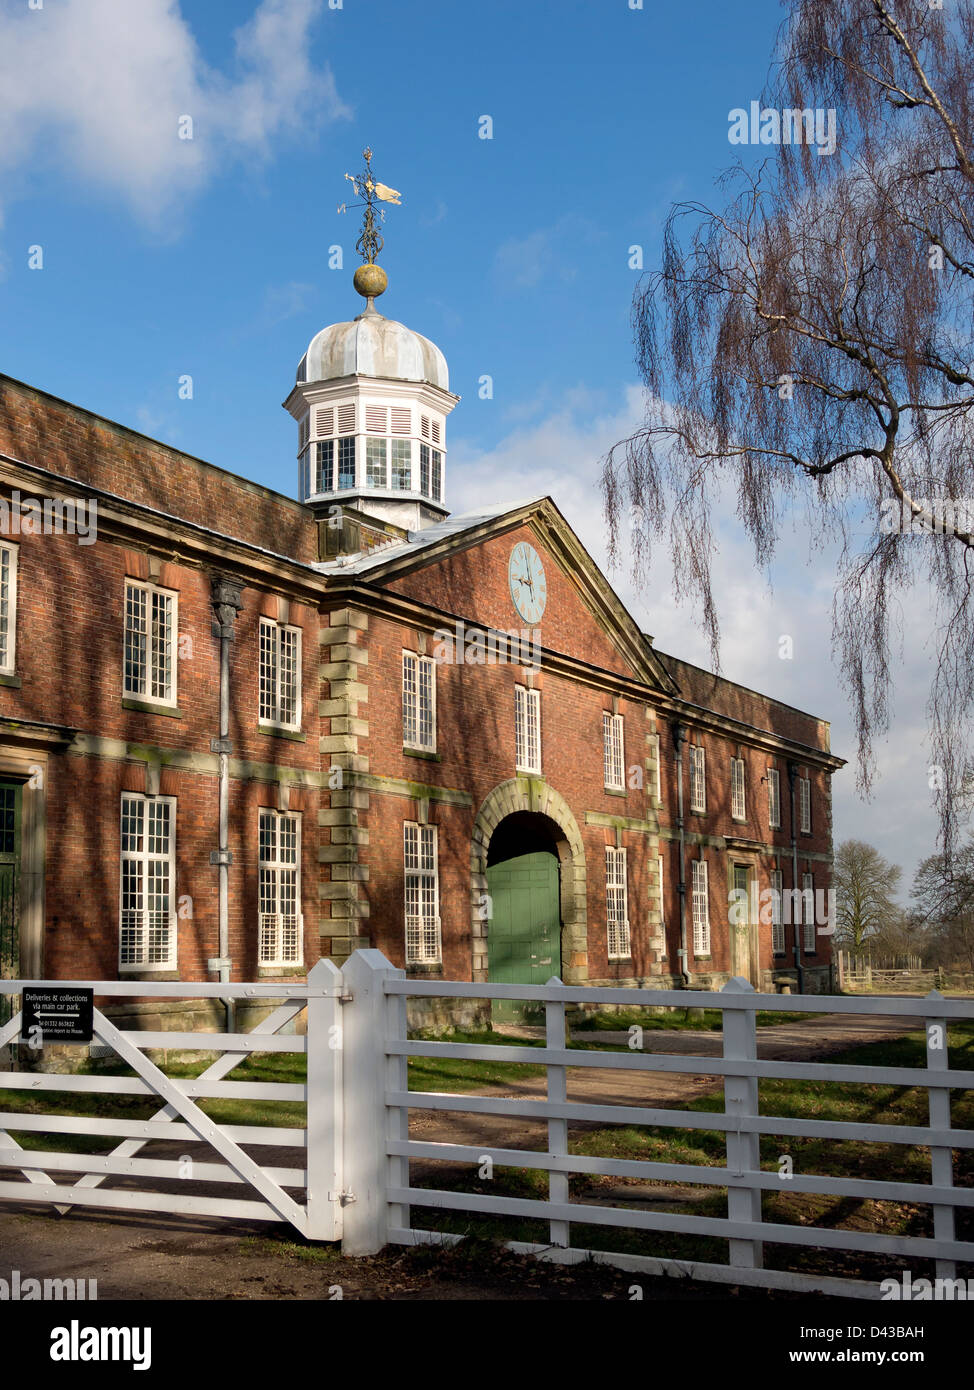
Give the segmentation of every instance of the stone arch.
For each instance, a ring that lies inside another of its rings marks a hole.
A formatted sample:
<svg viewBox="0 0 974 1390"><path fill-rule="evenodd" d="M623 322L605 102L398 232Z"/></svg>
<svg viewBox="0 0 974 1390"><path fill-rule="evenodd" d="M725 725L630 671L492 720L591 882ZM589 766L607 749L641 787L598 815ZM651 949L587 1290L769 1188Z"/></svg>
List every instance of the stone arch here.
<svg viewBox="0 0 974 1390"><path fill-rule="evenodd" d="M487 935L489 922L482 905L487 891L487 865L489 844L494 831L506 817L517 812L529 812L544 815L563 832L556 844L560 867L562 977L566 983L579 984L587 982L587 919L586 866L582 836L577 822L565 798L541 778L520 776L501 783L488 794L476 815L471 838L471 918L473 981L486 981L488 977Z"/></svg>

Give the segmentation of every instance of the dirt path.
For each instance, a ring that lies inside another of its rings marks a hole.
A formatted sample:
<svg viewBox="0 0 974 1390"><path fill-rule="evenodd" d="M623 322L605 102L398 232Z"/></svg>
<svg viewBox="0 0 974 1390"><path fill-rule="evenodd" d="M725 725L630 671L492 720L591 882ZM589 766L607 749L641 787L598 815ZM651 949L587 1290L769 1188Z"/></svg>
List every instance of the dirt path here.
<svg viewBox="0 0 974 1390"><path fill-rule="evenodd" d="M843 1018L833 1015L783 1025L757 1028L758 1059L806 1061L818 1060L851 1047L897 1037L917 1029L917 1020L881 1015ZM656 1107L696 1099L721 1087L720 1075L590 1069L575 1069L568 1074L568 1099L588 1103ZM411 1113L410 1137L430 1142L479 1143L510 1148L541 1148L545 1147L545 1121L416 1109ZM722 1037L718 1031L658 1031L644 1033L642 1051L687 1056L716 1057L722 1054ZM477 1094L508 1097L544 1096L544 1076L509 1084L486 1087ZM627 1032L578 1032L578 1040L626 1045ZM414 1177L437 1170L437 1164L416 1161L413 1166ZM593 1126L577 1125L572 1131ZM530 1030L540 1037L543 1030Z"/></svg>

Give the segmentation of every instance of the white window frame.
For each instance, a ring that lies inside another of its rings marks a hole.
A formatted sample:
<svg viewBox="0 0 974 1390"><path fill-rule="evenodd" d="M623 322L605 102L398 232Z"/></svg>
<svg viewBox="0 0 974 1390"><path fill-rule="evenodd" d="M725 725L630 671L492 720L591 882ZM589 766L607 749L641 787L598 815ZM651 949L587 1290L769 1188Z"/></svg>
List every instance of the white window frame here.
<svg viewBox="0 0 974 1390"><path fill-rule="evenodd" d="M151 583L126 577L124 583L122 697L166 707L174 707L177 701L178 632L178 591L164 588ZM145 643L142 688L131 688L128 683L129 676L127 671L130 632L136 632L129 625L130 608L129 599L130 590L144 595L145 617ZM153 629L152 607L155 597L170 601L168 631L164 640L168 641L170 655L168 684L163 695L152 694L152 686L159 683L157 677L160 668L156 660L157 646Z"/></svg>
<svg viewBox="0 0 974 1390"><path fill-rule="evenodd" d="M609 711L603 711L604 771L604 785L607 790L625 791L624 718L621 714L614 714Z"/></svg>
<svg viewBox="0 0 974 1390"><path fill-rule="evenodd" d="M0 674L15 674L16 666L17 587L19 547L4 540L0 548ZM7 570L7 607L6 616L2 612L2 577L4 565Z"/></svg>
<svg viewBox="0 0 974 1390"><path fill-rule="evenodd" d="M802 910L803 932L803 952L813 954L817 951L814 903L814 874L807 872L802 874Z"/></svg>
<svg viewBox="0 0 974 1390"><path fill-rule="evenodd" d="M691 888L693 939L693 953L695 957L711 955L711 931L709 913L709 870L707 861L703 859L691 860Z"/></svg>
<svg viewBox="0 0 974 1390"><path fill-rule="evenodd" d="M811 783L810 778L800 777L799 782L800 826L800 833L811 834Z"/></svg>
<svg viewBox="0 0 974 1390"><path fill-rule="evenodd" d="M403 826L404 903L405 965L433 965L442 963L442 946L438 862L438 826L406 821Z"/></svg>
<svg viewBox="0 0 974 1390"><path fill-rule="evenodd" d="M732 818L736 820L746 820L745 762L743 758L736 757L731 759L731 810Z"/></svg>
<svg viewBox="0 0 974 1390"><path fill-rule="evenodd" d="M178 955L176 896L176 815L177 801L175 797L149 796L132 792L123 792L120 799L119 884L119 931L118 956L120 973L172 972L177 969ZM137 864L138 891L144 905L148 899L149 864L162 864L167 870L165 880L169 906L165 928L167 935L167 950L163 959L149 960L148 938L151 929L149 907L129 908L125 907L126 864ZM167 854L153 853L148 848L148 826L151 806L168 806L169 844ZM127 803L136 803L142 806L142 850L124 850L122 837ZM137 953L125 950L123 938L127 913L138 913L143 919L136 929L141 939L141 946ZM137 959L125 959L125 954L137 954Z"/></svg>
<svg viewBox="0 0 974 1390"><path fill-rule="evenodd" d="M260 617L258 634L258 722L260 727L293 731L301 731L303 692L303 674L302 629L296 625L283 624L266 617ZM282 647L284 634L294 635L294 676L292 693L294 718L290 720L280 718L283 700L282 677ZM263 704L265 634L271 634L274 660L272 713L267 713Z"/></svg>
<svg viewBox="0 0 974 1390"><path fill-rule="evenodd" d="M781 809L780 774L777 768L767 767L768 787L768 820L770 829L781 829Z"/></svg>
<svg viewBox="0 0 974 1390"><path fill-rule="evenodd" d="M541 729L541 692L516 683L515 688L515 733L516 771L541 776L542 768ZM534 717L534 737L531 736L532 710Z"/></svg>
<svg viewBox="0 0 974 1390"><path fill-rule="evenodd" d="M784 929L782 909L783 901L783 875L781 869L772 869L770 873L770 889L772 896L772 955L777 956L784 956L786 952L786 942Z"/></svg>
<svg viewBox="0 0 974 1390"><path fill-rule="evenodd" d="M436 688L436 662L434 658L421 655L414 651L402 649L402 734L404 747L418 751L435 752L437 747ZM424 682L428 689L428 700L424 701ZM428 722L428 739L424 741L425 726Z"/></svg>
<svg viewBox="0 0 974 1390"><path fill-rule="evenodd" d="M628 913L628 889L627 852L625 848L606 846L606 913L607 953L610 960L631 959L631 934Z"/></svg>
<svg viewBox="0 0 974 1390"><path fill-rule="evenodd" d="M706 752L702 745L690 744L689 749L690 777L690 812L695 813L706 813Z"/></svg>
<svg viewBox="0 0 974 1390"><path fill-rule="evenodd" d="M660 735L658 734L652 736L654 742L656 763L655 770L655 798L657 802L662 803L661 748L661 742Z"/></svg>
<svg viewBox="0 0 974 1390"><path fill-rule="evenodd" d="M264 969L304 967L304 921L302 911L301 879L302 873L302 836L301 815L293 811L280 811L270 808L258 808L258 968ZM293 875L294 911L289 913L282 912L282 880L284 874ZM281 846L282 830L288 822L293 823L294 842L294 861L282 857ZM267 857L265 850L264 826L267 822L274 825L273 855ZM273 911L264 911L266 874L273 882ZM289 955L286 943L285 918L293 918L293 944ZM269 933L273 935L274 952L265 953L265 942Z"/></svg>

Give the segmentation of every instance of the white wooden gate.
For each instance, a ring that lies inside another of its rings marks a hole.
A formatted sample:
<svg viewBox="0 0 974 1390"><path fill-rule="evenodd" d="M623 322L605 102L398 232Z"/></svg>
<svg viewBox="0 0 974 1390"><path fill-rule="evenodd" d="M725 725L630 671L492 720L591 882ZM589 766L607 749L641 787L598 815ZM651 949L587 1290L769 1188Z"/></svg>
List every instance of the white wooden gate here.
<svg viewBox="0 0 974 1390"><path fill-rule="evenodd" d="M0 1111L0 1200L51 1202L63 1213L75 1205L289 1223L308 1239L335 1240L342 1235L342 1164L340 1130L342 1095L341 1005L342 973L329 961L320 961L309 974L307 984L281 985L58 981L0 981L0 994L17 996L25 986L66 985L94 988L96 997L157 999L286 1000L248 1033L120 1031L97 1007L94 1012L94 1035L136 1073L126 1077L0 1071L0 1090L156 1096L163 1105L148 1121ZM308 1127L218 1124L197 1103L205 1098L305 1103ZM306 1084L226 1080L238 1064L255 1052L304 1053L309 1060ZM123 1141L108 1155L27 1150L9 1131L120 1137ZM147 1049L211 1050L221 1054L197 1079L172 1079L144 1055ZM219 1161L136 1155L155 1140L205 1143ZM246 1151L256 1146L297 1150L298 1166L266 1166ZM249 1197L214 1196L200 1190L211 1184L247 1185ZM20 1011L0 1028L0 1051L20 1035ZM280 1033L306 1010L307 1035ZM105 1185L110 1178L128 1179L127 1186ZM54 1174L80 1175L57 1182ZM4 1177L6 1170L19 1170L20 1177Z"/></svg>

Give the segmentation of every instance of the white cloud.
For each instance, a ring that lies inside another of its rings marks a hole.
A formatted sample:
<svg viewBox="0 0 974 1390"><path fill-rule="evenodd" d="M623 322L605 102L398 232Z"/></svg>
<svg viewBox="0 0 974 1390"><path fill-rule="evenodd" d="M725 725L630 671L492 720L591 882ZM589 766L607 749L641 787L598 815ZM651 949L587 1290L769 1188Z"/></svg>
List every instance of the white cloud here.
<svg viewBox="0 0 974 1390"><path fill-rule="evenodd" d="M556 278L563 281L574 280L578 269L566 258L599 237L599 230L594 224L575 214L566 214L550 227L539 229L521 238L509 238L498 247L494 260L494 275L505 287L519 289L534 288L544 281Z"/></svg>
<svg viewBox="0 0 974 1390"><path fill-rule="evenodd" d="M0 17L0 170L26 188L39 165L69 172L75 179L121 197L140 219L158 231L171 231L183 205L220 169L237 160L265 160L277 140L324 119L346 115L329 68L313 69L309 56L311 30L323 0L261 0L248 22L235 32L232 70L222 72L206 64L176 0L48 0L40 10L8 6ZM193 119L193 139L179 139L179 122L186 115Z"/></svg>
<svg viewBox="0 0 974 1390"><path fill-rule="evenodd" d="M809 553L808 529L800 523L783 529L770 584L754 567L752 550L737 518L732 498L715 513L712 573L721 626L723 675L830 721L832 750L850 761L833 779L834 839L861 838L874 844L883 855L903 865L906 891L918 861L935 850L936 824L930 804L924 711L932 668L932 655L925 645L930 609L923 592L903 595L903 658L897 662L893 730L887 743L877 748L878 775L872 802L862 802L855 789L855 736L848 700L839 686L832 654L831 608L837 556L828 550ZM550 494L643 630L652 634L657 648L709 669L709 648L692 608L673 599L672 570L664 547L655 549L652 573L638 593L623 563L614 573L607 570L607 536L598 484L599 462L610 445L626 437L641 420L642 391L632 386L616 410L593 416L583 391L564 391L559 407L535 423L516 427L494 448L482 452L455 435L451 441L448 500L455 512L474 508L487 496L499 500ZM778 638L786 633L794 638L794 659L780 659Z"/></svg>

